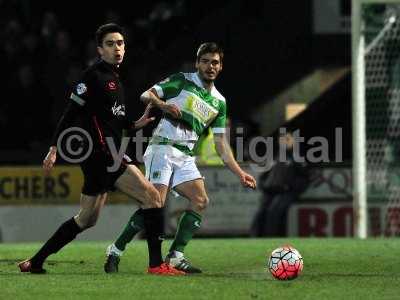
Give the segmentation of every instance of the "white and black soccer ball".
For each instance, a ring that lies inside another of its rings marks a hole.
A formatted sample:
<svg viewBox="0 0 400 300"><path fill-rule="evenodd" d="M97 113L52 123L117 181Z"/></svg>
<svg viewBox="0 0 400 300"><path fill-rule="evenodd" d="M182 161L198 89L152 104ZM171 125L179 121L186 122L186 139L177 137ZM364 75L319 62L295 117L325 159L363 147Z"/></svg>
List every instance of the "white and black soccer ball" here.
<svg viewBox="0 0 400 300"><path fill-rule="evenodd" d="M303 269L303 259L301 255L298 250L291 246L286 245L276 249L272 251L268 261L268 268L273 277L279 280L289 280L294 279L300 275Z"/></svg>

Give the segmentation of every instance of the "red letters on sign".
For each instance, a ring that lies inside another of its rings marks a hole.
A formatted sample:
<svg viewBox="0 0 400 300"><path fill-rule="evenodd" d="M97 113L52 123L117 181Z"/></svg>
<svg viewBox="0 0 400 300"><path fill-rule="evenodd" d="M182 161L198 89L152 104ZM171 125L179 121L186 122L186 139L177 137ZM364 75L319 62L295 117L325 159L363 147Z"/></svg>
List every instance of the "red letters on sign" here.
<svg viewBox="0 0 400 300"><path fill-rule="evenodd" d="M350 207L341 207L336 210L333 215L333 236L338 237L353 236L353 209Z"/></svg>
<svg viewBox="0 0 400 300"><path fill-rule="evenodd" d="M326 237L327 235L325 230L328 222L327 218L327 214L321 209L317 208L300 208L298 212L299 227L299 236L302 237L316 236L317 237Z"/></svg>

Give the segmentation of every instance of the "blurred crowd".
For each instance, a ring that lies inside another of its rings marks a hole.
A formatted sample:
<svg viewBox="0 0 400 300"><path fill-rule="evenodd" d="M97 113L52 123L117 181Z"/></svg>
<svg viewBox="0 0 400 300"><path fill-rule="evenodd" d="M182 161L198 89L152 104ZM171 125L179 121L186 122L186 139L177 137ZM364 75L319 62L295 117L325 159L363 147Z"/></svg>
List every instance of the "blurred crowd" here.
<svg viewBox="0 0 400 300"><path fill-rule="evenodd" d="M2 101L0 101L0 132L2 139L0 150L16 156L15 159L8 157L8 161L14 163L36 162L37 158L24 159L17 153L41 153L46 148L69 97L70 88L79 78L82 71L98 59L94 36L94 32L100 24L115 22L125 27L127 42L127 55L122 66L128 102L128 114L135 118L144 110L137 100L140 92L173 70L176 72L186 65L192 65L194 57L193 46L198 44L192 36L196 23L192 20L199 20L208 13L207 5L193 1L178 0L172 1L149 1L142 3L140 10L125 9L122 3L116 10L104 8L101 13L97 13L89 3L80 3L80 11L67 3L60 3L58 8L47 1L35 2L31 0L0 0L0 53L3 63L0 78L2 85ZM178 44L188 44L187 49L178 49L187 56L171 57ZM177 43L176 37L182 39Z"/></svg>
<svg viewBox="0 0 400 300"><path fill-rule="evenodd" d="M35 11L33 1L0 0L0 37L2 41L0 45L0 53L3 62L0 80L2 84L2 100L0 104L0 132L3 139L1 149L33 149L37 143L43 143L49 139L66 103L70 86L79 79L80 72L97 60L96 45L94 39L94 32L99 24L114 22L124 25L127 31L128 45L135 42L135 47L129 48L128 56L132 56L132 59L127 59L124 68L128 70L136 68L138 63L146 60L142 56L151 55L151 51L156 51L165 40L161 38L167 34L160 32L160 28L169 28L159 24L183 14L184 1L169 2L159 1L148 4L148 9L142 9L142 15L135 15L131 18L120 14L113 10L106 10L90 28L70 26L73 21L65 22L67 12L60 10L56 11L50 10Z"/></svg>

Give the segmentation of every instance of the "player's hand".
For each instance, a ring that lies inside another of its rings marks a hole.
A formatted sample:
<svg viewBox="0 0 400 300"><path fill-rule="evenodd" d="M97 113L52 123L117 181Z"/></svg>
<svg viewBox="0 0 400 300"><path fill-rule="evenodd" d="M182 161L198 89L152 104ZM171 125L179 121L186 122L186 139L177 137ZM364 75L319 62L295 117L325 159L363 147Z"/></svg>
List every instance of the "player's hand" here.
<svg viewBox="0 0 400 300"><path fill-rule="evenodd" d="M155 120L155 117L149 117L150 111L152 107L152 105L150 104L148 104L145 110L143 115L138 120L134 122L134 125L135 129L139 129L144 127L148 125L148 123L149 123Z"/></svg>
<svg viewBox="0 0 400 300"><path fill-rule="evenodd" d="M174 104L165 104L161 109L163 112L168 114L174 118L176 119L180 119L182 116L182 114L179 108Z"/></svg>
<svg viewBox="0 0 400 300"><path fill-rule="evenodd" d="M43 161L43 168L47 176L48 175L49 175L56 161L57 154L57 149L54 147L50 147L50 149L48 153Z"/></svg>
<svg viewBox="0 0 400 300"><path fill-rule="evenodd" d="M251 175L247 173L243 172L240 176L240 180L241 184L245 187L249 187L250 188L255 189L257 184L255 178Z"/></svg>

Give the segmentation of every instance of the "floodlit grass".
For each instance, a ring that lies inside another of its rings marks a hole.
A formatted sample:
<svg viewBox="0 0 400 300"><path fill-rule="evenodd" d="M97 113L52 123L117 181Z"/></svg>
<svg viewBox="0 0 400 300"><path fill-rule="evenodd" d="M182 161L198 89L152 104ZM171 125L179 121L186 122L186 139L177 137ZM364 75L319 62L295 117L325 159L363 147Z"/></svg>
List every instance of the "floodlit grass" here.
<svg viewBox="0 0 400 300"><path fill-rule="evenodd" d="M186 254L194 265L203 268L204 274L175 277L163 277L146 274L147 256L147 247L144 241L134 241L127 249L121 261L119 274L104 274L103 267L107 242L74 242L58 253L50 257L45 267L49 273L43 275L25 274L19 273L15 263L30 256L39 248L40 244L0 244L0 299L197 299L400 299L400 239L372 239L366 240L338 239L196 239L187 247ZM304 259L304 271L300 277L292 281L279 281L272 278L266 268L268 254L277 247L288 242L299 250ZM164 244L164 254L171 241L167 240Z"/></svg>

